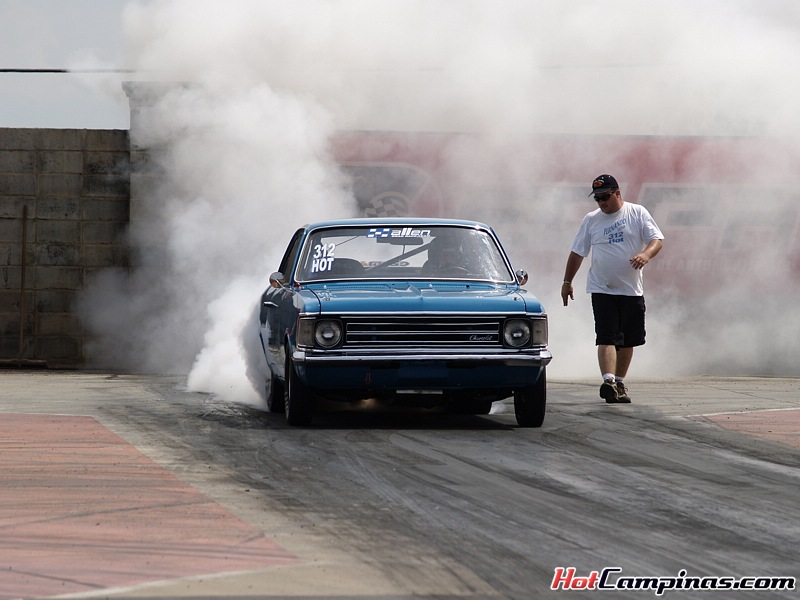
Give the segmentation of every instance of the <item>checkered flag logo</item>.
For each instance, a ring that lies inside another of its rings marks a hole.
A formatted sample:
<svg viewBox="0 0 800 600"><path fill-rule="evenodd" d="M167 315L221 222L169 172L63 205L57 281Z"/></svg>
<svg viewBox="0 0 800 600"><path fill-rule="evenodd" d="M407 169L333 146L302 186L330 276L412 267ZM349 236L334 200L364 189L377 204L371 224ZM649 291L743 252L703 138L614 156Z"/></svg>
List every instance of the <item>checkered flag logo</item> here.
<svg viewBox="0 0 800 600"><path fill-rule="evenodd" d="M372 199L364 209L364 216L369 217L403 217L409 215L408 203L408 199L402 195L395 192L385 192Z"/></svg>
<svg viewBox="0 0 800 600"><path fill-rule="evenodd" d="M390 237L392 228L370 228L367 237L370 238L385 238Z"/></svg>

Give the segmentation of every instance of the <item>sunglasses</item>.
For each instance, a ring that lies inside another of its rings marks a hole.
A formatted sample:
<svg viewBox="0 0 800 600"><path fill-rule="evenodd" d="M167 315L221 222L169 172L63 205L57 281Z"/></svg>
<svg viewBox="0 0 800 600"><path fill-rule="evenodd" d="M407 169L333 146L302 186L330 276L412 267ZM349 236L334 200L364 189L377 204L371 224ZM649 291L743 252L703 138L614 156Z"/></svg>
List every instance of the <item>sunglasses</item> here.
<svg viewBox="0 0 800 600"><path fill-rule="evenodd" d="M610 198L613 194L613 192L603 193L605 194L594 195L594 197L595 201L599 202L603 202L610 199Z"/></svg>

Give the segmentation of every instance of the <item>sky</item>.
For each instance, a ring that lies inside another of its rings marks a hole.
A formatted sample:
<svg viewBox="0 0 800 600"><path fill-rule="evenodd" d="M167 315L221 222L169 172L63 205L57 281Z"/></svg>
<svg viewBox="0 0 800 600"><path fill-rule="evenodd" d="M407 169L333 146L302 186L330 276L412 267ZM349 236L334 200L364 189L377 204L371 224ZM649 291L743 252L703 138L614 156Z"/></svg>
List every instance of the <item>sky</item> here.
<svg viewBox="0 0 800 600"><path fill-rule="evenodd" d="M122 23L123 0L0 0L0 69L125 69L123 58L125 44ZM129 125L129 109L127 99L121 87L122 76L83 74L26 74L0 73L0 127L127 129Z"/></svg>
<svg viewBox="0 0 800 600"><path fill-rule="evenodd" d="M258 299L296 226L329 217L356 216L352 185L333 159L330 141L338 131L367 130L471 132L485 141L479 149L451 146L442 160L450 179L440 182L463 197L458 216L472 216L469 196L485 192L476 176L494 170L508 173L503 196L489 196L484 213L496 229L521 233L508 245L527 267L550 315L554 377L587 377L596 372L590 309L585 301L562 311L558 295L564 263L579 220L548 230L540 217L553 208L549 191L532 197L531 174L549 177L552 185L590 181L615 160L609 153L579 147L569 160L591 165L583 176L566 182L547 172L554 159L528 142L539 134L780 138L782 151L770 149L737 175L737 188L720 193L707 219L737 237L712 246L714 256L752 241L755 266L711 289L697 290L648 315L650 342L634 363L642 377L731 371L754 374L797 374L799 349L792 279L786 283L786 232L797 235L796 198L783 214L762 212L752 217L740 207L743 186L755 197L765 181L787 186L796 196L800 131L800 4L794 0L249 0L161 0L157 2L105 0L0 0L0 52L5 68L129 69L133 72L60 75L0 75L0 127L127 128L131 125L122 80L165 83L131 130L134 143L157 149L151 160L164 177L140 193L130 234L139 268L125 281L110 274L90 284L83 306L87 325L102 341L88 353L135 370L188 373L189 387L256 404L263 400L264 368L254 323ZM686 169L699 180L714 164L715 156L696 156ZM781 281L789 295L770 294L755 281ZM565 258L541 265L542 243ZM770 307L737 319L742 304ZM708 260L709 244L698 238L697 259ZM659 260L670 259L669 236ZM515 144L521 150L510 159L507 149Z"/></svg>
<svg viewBox="0 0 800 600"><path fill-rule="evenodd" d="M467 130L487 124L502 125L501 113L512 116L516 128L527 111L522 103L536 103L535 127L556 132L691 135L701 133L731 135L786 134L786 123L781 121L800 99L796 75L791 66L800 24L800 5L792 0L737 0L729 4L719 0L639 2L635 0L560 3L549 0L505 0L493 4L481 2L366 0L300 2L294 7L268 0L245 10L255 17L250 23L233 4L201 0L194 9L174 2L135 2L131 0L0 0L0 69L71 69L72 74L0 74L0 127L129 128L129 106L121 85L124 80L185 76L204 78L272 73L275 84L334 98L341 122L385 129ZM445 84L471 98L456 111L450 111L451 95L439 93ZM159 14L149 31L136 19ZM139 74L86 72L138 68ZM341 87L357 88L346 107ZM260 65L240 53L263 53ZM410 99L406 92L411 85L424 90ZM608 94L593 91L599 81ZM222 42L229 46L208 56ZM270 53L279 52L282 66ZM401 96L404 104L392 107Z"/></svg>

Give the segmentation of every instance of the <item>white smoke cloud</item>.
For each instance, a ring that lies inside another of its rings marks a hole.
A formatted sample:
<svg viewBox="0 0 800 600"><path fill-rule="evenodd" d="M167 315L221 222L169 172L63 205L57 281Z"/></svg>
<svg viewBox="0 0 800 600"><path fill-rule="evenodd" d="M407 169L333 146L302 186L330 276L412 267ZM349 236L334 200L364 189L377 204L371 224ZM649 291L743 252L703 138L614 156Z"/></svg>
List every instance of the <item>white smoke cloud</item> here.
<svg viewBox="0 0 800 600"><path fill-rule="evenodd" d="M262 400L265 366L257 361L257 321L253 312L270 272L276 267L289 236L302 222L351 213L353 209L347 181L329 156L328 139L332 130L327 115L311 99L275 91L265 83L221 89L202 81L160 88L152 106L140 118L133 143L149 150L153 165L144 167L138 195L134 200L131 239L137 250L134 275L123 292L112 284L95 286L95 297L86 307L95 326L110 336L99 340L94 360L117 362L139 371L189 372L189 388L213 392L229 400L257 404ZM120 332L126 341L121 351L105 347L117 345Z"/></svg>
<svg viewBox="0 0 800 600"><path fill-rule="evenodd" d="M755 135L788 139L788 151L766 153L751 168L753 195L765 183L796 186L799 85L796 66L800 60L800 11L795 1L697 0L347 0L237 1L164 0L131 3L125 13L129 65L139 69L141 79L167 81L172 87L131 123L135 145L151 149L155 187L149 191L133 231L139 266L130 287L132 308L114 317L128 338L128 360L147 370L191 369L190 385L238 401L259 402L260 368L251 357L256 326L252 308L295 227L309 220L354 214L354 203L328 146L337 131L471 132L481 137L457 138L444 149L438 183L454 200L443 216L481 217L497 228L517 266L527 268L550 313L554 376L573 377L596 373L589 299L565 309L557 295L566 256L582 212L569 219L555 197L563 185L580 185L624 162L597 143L556 154L536 145L537 136L552 134L589 137L623 135L715 136ZM796 373L797 341L786 332L798 329L793 307L772 297L768 315L757 308L764 299L743 281L716 282L715 288L670 295L670 280L653 289L647 274L649 345L636 359L631 373L661 375L736 367L750 373ZM752 251L772 258L756 267L785 282L787 275L772 264L786 262L786 245L772 250L774 227ZM719 171L718 156L700 153L686 172L691 180ZM661 223L668 239L659 260L670 260L669 224ZM736 320L748 293L748 321ZM734 208L720 200L714 208L722 215ZM96 302L95 322L110 322ZM777 331L772 325L774 318L790 321ZM712 251L725 253L722 241ZM565 175L564 162L575 165Z"/></svg>
<svg viewBox="0 0 800 600"><path fill-rule="evenodd" d="M757 3L745 0L657 1L618 0L559 2L555 0L404 0L343 1L305 0L294 2L239 0L230 3L173 1L133 4L125 11L131 61L137 68L170 81L199 81L224 88L269 84L274 90L310 95L334 115L337 128L428 131L487 131L678 135L759 133L786 135L787 118L796 134L798 125L791 111L800 93L792 58L797 56L798 9L791 0Z"/></svg>

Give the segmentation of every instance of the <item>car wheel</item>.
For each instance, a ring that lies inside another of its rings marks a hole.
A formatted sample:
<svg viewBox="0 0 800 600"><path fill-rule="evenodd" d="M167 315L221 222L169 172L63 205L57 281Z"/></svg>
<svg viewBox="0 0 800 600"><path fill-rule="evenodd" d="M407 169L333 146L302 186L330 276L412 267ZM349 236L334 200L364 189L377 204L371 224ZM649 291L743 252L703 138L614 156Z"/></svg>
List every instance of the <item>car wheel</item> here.
<svg viewBox="0 0 800 600"><path fill-rule="evenodd" d="M517 422L520 427L540 427L543 423L545 415L546 403L546 372L543 368L536 384L514 390L514 402L515 414Z"/></svg>
<svg viewBox="0 0 800 600"><path fill-rule="evenodd" d="M277 379L274 373L270 373L269 377L266 381L266 402L269 413L280 413L285 411L284 385Z"/></svg>
<svg viewBox="0 0 800 600"><path fill-rule="evenodd" d="M306 426L310 425L312 420L313 398L311 392L302 382L298 376L291 358L291 354L287 349L286 356L285 378L284 391L284 406L286 419L288 424L294 426Z"/></svg>

